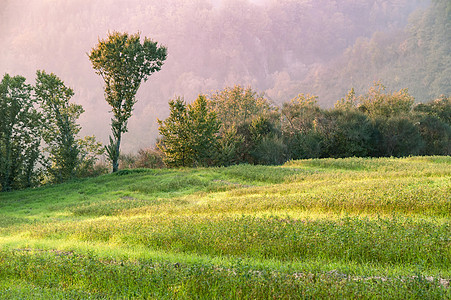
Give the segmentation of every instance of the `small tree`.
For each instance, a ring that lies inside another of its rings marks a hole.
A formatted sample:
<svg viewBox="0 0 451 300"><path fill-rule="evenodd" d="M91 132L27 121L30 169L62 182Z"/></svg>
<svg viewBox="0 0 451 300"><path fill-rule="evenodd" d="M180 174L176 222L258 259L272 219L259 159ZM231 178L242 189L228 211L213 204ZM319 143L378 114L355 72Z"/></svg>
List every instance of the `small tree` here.
<svg viewBox="0 0 451 300"><path fill-rule="evenodd" d="M424 146L424 141L422 138L419 127L414 124L414 120L405 116L398 116L387 119L381 118L375 121L376 126L380 133L381 137L381 142L379 146L380 155L385 156L390 156L401 157L411 155L416 155L420 154Z"/></svg>
<svg viewBox="0 0 451 300"><path fill-rule="evenodd" d="M413 110L418 113L422 113L439 118L442 121L451 126L451 97L449 96L447 97L443 95L442 96L434 100L427 103L420 103L415 106Z"/></svg>
<svg viewBox="0 0 451 300"><path fill-rule="evenodd" d="M50 155L50 162L48 169L51 177L51 181L58 182L62 182L74 177L79 163L80 148L76 137L80 130L80 126L75 122L84 111L81 105L70 103L70 100L74 94L73 90L65 86L63 81L53 74L47 74L43 71L37 71L37 76L35 90L36 97L40 104L42 109L42 113L45 120L43 124L43 138L47 145L46 149Z"/></svg>
<svg viewBox="0 0 451 300"><path fill-rule="evenodd" d="M163 121L158 119L157 121L159 125L159 132L162 137L157 144L157 146L165 155L165 163L169 166L175 167L176 166L187 166L192 164L192 150L190 147L190 130L188 120L188 115L185 102L182 98L179 97L169 101L170 113L169 117Z"/></svg>
<svg viewBox="0 0 451 300"><path fill-rule="evenodd" d="M90 51L89 58L97 74L101 75L105 83L104 89L106 101L112 108L113 115L112 122L112 129L113 137L110 136L110 143L106 148L108 156L112 163L114 173L118 170L121 138L123 133L127 132L127 123L132 114L133 107L136 101L135 97L142 81L146 81L148 77L153 73L160 70L163 63L167 56L167 48L160 46L146 37L141 44L139 33L132 35L125 33L114 32L108 36L107 40L100 40L97 46Z"/></svg>
<svg viewBox="0 0 451 300"><path fill-rule="evenodd" d="M188 105L188 117L190 122L191 134L191 147L194 153L194 161L197 166L208 166L213 164L213 160L216 153L218 142L218 136L220 124L215 113L208 110L206 97L204 95L200 95L192 104Z"/></svg>
<svg viewBox="0 0 451 300"><path fill-rule="evenodd" d="M322 138L322 156L327 157L349 157L353 156L364 157L371 155L377 141L377 132L375 127L371 121L366 115L359 111L340 108L335 108L326 112L323 118L318 121L318 129Z"/></svg>
<svg viewBox="0 0 451 300"><path fill-rule="evenodd" d="M164 121L158 120L159 125L159 131L162 137L157 146L165 155L165 163L169 166L207 166L213 164L216 153L218 142L219 123L216 118L216 114L207 109L207 102L205 96L201 95L191 104L187 106L183 99L179 98L169 101L170 111L170 116Z"/></svg>
<svg viewBox="0 0 451 300"><path fill-rule="evenodd" d="M221 122L223 130L227 130L233 126L238 127L243 124L250 124L252 120L263 115L271 114L275 109L271 106L267 99L253 91L250 87L246 89L238 85L231 88L226 88L223 90L215 93L209 97L208 105L210 110L216 112L219 121Z"/></svg>
<svg viewBox="0 0 451 300"><path fill-rule="evenodd" d="M315 119L321 114L321 110L317 102L317 96L300 94L296 97L292 99L289 103L283 103L282 110L282 127L285 135L290 135L303 134L307 133L313 129Z"/></svg>
<svg viewBox="0 0 451 300"><path fill-rule="evenodd" d="M420 154L425 155L451 155L451 126L443 121L439 118L433 115L423 114L418 114L413 117L414 123L418 129L422 138L424 142L424 146L420 153Z"/></svg>
<svg viewBox="0 0 451 300"><path fill-rule="evenodd" d="M96 170L96 164L100 155L103 155L105 151L102 143L98 142L94 136L86 136L82 139L78 139L77 142L79 149L79 164L76 170L76 177L87 177L92 176L99 175L103 172L102 167Z"/></svg>

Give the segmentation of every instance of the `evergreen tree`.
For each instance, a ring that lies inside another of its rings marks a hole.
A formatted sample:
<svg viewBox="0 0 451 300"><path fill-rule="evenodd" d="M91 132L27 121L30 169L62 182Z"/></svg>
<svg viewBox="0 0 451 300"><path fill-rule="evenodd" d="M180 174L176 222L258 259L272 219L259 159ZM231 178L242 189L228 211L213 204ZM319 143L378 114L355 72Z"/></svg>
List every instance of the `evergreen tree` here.
<svg viewBox="0 0 451 300"><path fill-rule="evenodd" d="M170 114L168 118L163 121L158 119L159 128L159 132L162 137L156 146L165 154L165 163L169 166L175 167L180 166L191 166L193 163L193 151L191 147L190 137L191 135L186 104L182 98L179 97L169 102Z"/></svg>
<svg viewBox="0 0 451 300"><path fill-rule="evenodd" d="M215 113L208 110L205 96L201 95L191 104L187 106L183 99L179 98L169 101L170 111L170 116L164 121L158 120L159 125L159 132L162 137L157 146L165 155L165 163L169 166L208 166L213 164L216 157L216 151L218 143L219 122L217 121Z"/></svg>
<svg viewBox="0 0 451 300"><path fill-rule="evenodd" d="M218 143L220 124L215 113L208 110L206 97L204 95L200 95L192 104L188 105L188 112L189 126L191 129L191 149L194 155L194 164L200 166L208 166L213 165L218 145Z"/></svg>

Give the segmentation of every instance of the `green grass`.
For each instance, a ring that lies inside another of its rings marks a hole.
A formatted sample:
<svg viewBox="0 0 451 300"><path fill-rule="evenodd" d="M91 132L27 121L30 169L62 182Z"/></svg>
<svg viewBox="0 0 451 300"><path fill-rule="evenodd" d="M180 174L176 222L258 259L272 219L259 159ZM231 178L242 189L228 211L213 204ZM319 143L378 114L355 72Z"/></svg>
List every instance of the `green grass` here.
<svg viewBox="0 0 451 300"><path fill-rule="evenodd" d="M353 158L291 161L279 167L241 165L225 168L165 170L124 170L118 173L41 188L0 194L0 299L119 299L130 298L163 299L266 299L353 298L376 299L451 299L451 157L410 157L401 159L388 158L372 159Z"/></svg>

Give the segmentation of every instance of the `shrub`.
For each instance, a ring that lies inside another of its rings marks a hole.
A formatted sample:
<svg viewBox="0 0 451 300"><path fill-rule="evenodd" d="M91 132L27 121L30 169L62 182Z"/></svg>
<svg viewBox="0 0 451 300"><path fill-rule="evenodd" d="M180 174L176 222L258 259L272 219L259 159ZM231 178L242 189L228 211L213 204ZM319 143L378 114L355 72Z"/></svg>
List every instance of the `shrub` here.
<svg viewBox="0 0 451 300"><path fill-rule="evenodd" d="M376 125L381 135L381 139L378 148L382 156L391 156L400 157L419 154L423 148L424 142L419 130L411 119L407 117L394 117L387 119L380 119L376 120Z"/></svg>

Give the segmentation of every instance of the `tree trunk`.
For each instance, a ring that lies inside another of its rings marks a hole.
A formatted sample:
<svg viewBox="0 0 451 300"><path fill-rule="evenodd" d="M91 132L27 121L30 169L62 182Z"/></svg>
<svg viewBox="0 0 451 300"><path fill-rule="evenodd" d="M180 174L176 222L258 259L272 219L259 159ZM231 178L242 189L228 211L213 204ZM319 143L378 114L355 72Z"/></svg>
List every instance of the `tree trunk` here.
<svg viewBox="0 0 451 300"><path fill-rule="evenodd" d="M11 190L11 182L10 178L11 174L11 163L12 163L11 159L11 155L12 149L10 139L12 135L13 134L8 134L9 137L6 140L6 147L5 164L4 169L5 167L4 174L4 179L2 183L2 192L9 191Z"/></svg>
<svg viewBox="0 0 451 300"><path fill-rule="evenodd" d="M114 155L112 158L113 173L117 172L119 169L119 158L120 150L121 136L121 132L119 131L116 138L116 143L115 148Z"/></svg>

